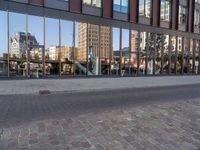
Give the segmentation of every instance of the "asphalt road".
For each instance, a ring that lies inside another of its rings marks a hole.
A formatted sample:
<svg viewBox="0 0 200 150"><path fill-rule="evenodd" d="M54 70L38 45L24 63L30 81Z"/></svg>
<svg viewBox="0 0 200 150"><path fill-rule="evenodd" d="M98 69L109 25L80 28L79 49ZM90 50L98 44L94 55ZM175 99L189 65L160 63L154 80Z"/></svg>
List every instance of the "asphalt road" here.
<svg viewBox="0 0 200 150"><path fill-rule="evenodd" d="M107 91L98 91L88 92L80 93L82 92L70 93L61 93L45 95L24 95L4 96L0 96L0 128L12 127L18 125L22 123L29 122L35 120L47 119L52 118L57 118L65 116L70 116L82 114L87 113L96 113L112 109L131 107L142 105L147 105L150 103L162 103L172 101L181 101L193 99L200 97L200 84L195 84L197 85L180 86L157 88L126 89Z"/></svg>

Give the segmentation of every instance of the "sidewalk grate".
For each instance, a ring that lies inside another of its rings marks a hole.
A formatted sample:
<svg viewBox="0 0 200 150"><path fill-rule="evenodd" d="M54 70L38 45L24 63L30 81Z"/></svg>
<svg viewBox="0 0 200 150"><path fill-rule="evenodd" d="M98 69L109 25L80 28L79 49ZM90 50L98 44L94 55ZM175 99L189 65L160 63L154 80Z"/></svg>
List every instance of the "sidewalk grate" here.
<svg viewBox="0 0 200 150"><path fill-rule="evenodd" d="M41 95L46 95L51 94L50 90L40 90L39 93Z"/></svg>

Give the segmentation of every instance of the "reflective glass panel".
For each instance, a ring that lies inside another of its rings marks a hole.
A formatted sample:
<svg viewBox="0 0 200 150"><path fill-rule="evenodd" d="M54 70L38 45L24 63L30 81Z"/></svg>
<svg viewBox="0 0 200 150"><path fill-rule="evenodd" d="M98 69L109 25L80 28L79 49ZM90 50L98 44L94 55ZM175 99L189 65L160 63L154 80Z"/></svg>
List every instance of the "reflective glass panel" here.
<svg viewBox="0 0 200 150"><path fill-rule="evenodd" d="M73 39L74 34L73 31L74 31L73 26L73 22L69 21L61 20L61 50L60 55L61 63L61 75L73 75L74 71L74 49L73 44L74 46Z"/></svg>
<svg viewBox="0 0 200 150"><path fill-rule="evenodd" d="M121 60L122 70L122 76L126 75L130 75L130 49L129 45L130 47L129 41L130 37L129 36L129 30L125 29L122 29L122 56Z"/></svg>
<svg viewBox="0 0 200 150"><path fill-rule="evenodd" d="M7 62L8 58L8 38L7 33L8 29L7 24L8 26L7 21L7 12L1 11L0 12L0 18L1 22L0 29L0 77L4 76L8 76L8 60Z"/></svg>
<svg viewBox="0 0 200 150"><path fill-rule="evenodd" d="M165 74L163 75L168 74L169 66L169 35L164 35L163 39L164 37L163 41L164 39L163 48L163 74Z"/></svg>
<svg viewBox="0 0 200 150"><path fill-rule="evenodd" d="M170 49L171 55L171 68L170 69L172 74L176 73L175 72L176 66L175 68L176 62L176 36L171 36L171 45Z"/></svg>
<svg viewBox="0 0 200 150"><path fill-rule="evenodd" d="M130 58L130 62L129 71L131 75L137 75L138 69L138 56L139 40L139 35L138 31L132 30L131 33L131 45Z"/></svg>
<svg viewBox="0 0 200 150"><path fill-rule="evenodd" d="M88 24L88 48L89 46L88 53L88 75L99 75L100 60L99 45L99 26L97 25L92 24Z"/></svg>
<svg viewBox="0 0 200 150"><path fill-rule="evenodd" d="M60 49L59 44L59 20L57 19L50 18L46 18L46 33L45 39L46 37L45 48L45 71L47 76L50 75L59 75L59 53Z"/></svg>
<svg viewBox="0 0 200 150"><path fill-rule="evenodd" d="M183 57L182 53L183 45L182 37L178 37L178 41L177 52L177 73L180 74L182 73L182 65Z"/></svg>
<svg viewBox="0 0 200 150"><path fill-rule="evenodd" d="M148 64L147 69L148 67L147 74L149 75L153 75L154 65L154 57L155 47L154 42L155 34L153 33L149 33L149 41L148 39L149 48L147 52L148 56Z"/></svg>
<svg viewBox="0 0 200 150"><path fill-rule="evenodd" d="M145 32L140 32L140 45L139 60L139 75L145 75L146 69L146 60L147 54L146 56L147 52L146 54L147 39L147 34L149 33Z"/></svg>
<svg viewBox="0 0 200 150"><path fill-rule="evenodd" d="M9 46L10 64L10 76L19 77L26 76L27 71L26 54L26 15L22 14L14 13L9 13L9 34L10 32L9 39Z"/></svg>
<svg viewBox="0 0 200 150"><path fill-rule="evenodd" d="M112 48L113 48L112 52L112 56L111 69L112 75L118 75L116 76L120 75L120 44L119 46L120 42L120 29L118 28L112 28Z"/></svg>
<svg viewBox="0 0 200 150"><path fill-rule="evenodd" d="M164 42L163 43L164 38L163 40L163 35L161 34L157 34L156 41L156 48L157 48L155 52L155 75L160 75L161 73L161 68L162 54L162 47L163 49L162 45Z"/></svg>
<svg viewBox="0 0 200 150"><path fill-rule="evenodd" d="M38 78L43 76L43 63L42 58L43 60L44 42L44 29L43 31L44 25L43 17L31 16L29 16L28 19L28 42L29 60L30 64L29 67L29 71L30 77Z"/></svg>
<svg viewBox="0 0 200 150"><path fill-rule="evenodd" d="M101 70L100 74L103 75L109 75L110 70L110 66L111 60L110 61L111 47L111 28L106 26L100 26L100 32L101 36L100 41L100 65L101 69L99 70Z"/></svg>
<svg viewBox="0 0 200 150"><path fill-rule="evenodd" d="M90 55L86 52L90 50L86 50L89 49L89 45L87 48L87 41L88 43L87 34L87 23L76 22L75 25L75 56L75 71L76 75L82 76L87 74L87 58L89 59ZM92 73L90 72L88 72L88 75L92 75ZM89 69L89 66L88 67Z"/></svg>

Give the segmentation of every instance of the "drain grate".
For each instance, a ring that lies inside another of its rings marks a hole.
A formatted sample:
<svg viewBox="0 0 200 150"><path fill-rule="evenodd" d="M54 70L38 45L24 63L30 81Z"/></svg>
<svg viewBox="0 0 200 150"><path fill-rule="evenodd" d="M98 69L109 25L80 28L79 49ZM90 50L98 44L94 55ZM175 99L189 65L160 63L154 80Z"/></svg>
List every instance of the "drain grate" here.
<svg viewBox="0 0 200 150"><path fill-rule="evenodd" d="M2 128L0 131L0 139L2 137L4 130Z"/></svg>
<svg viewBox="0 0 200 150"><path fill-rule="evenodd" d="M40 90L39 93L41 95L46 95L51 94L50 90Z"/></svg>

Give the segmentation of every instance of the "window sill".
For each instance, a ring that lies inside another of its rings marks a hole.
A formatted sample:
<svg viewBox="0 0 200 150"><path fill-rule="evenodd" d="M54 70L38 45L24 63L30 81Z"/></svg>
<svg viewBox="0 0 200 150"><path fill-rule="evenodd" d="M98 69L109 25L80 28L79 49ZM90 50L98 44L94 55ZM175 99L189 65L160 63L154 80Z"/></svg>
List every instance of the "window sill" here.
<svg viewBox="0 0 200 150"><path fill-rule="evenodd" d="M113 11L113 18L117 20L128 21L128 14L117 11Z"/></svg>
<svg viewBox="0 0 200 150"><path fill-rule="evenodd" d="M90 6L91 5L85 5L85 3L82 7L82 12L85 14L97 16L101 16L102 14L102 8Z"/></svg>

